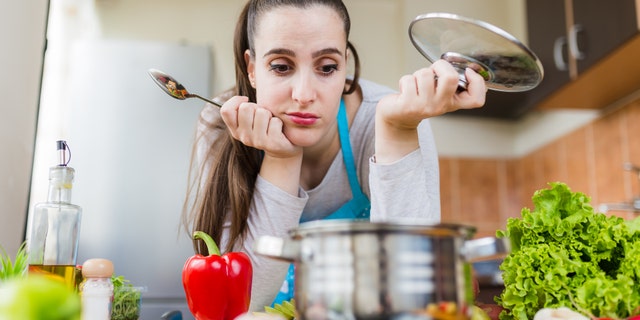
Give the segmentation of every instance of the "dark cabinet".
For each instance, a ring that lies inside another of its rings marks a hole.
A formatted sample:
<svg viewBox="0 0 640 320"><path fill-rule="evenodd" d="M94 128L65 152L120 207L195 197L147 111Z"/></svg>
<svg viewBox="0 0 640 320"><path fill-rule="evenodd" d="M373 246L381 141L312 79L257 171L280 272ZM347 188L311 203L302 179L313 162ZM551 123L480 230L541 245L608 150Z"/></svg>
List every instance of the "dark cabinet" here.
<svg viewBox="0 0 640 320"><path fill-rule="evenodd" d="M631 47L635 49L639 32L637 0L617 0L613 1L593 0L526 0L528 39L527 45L540 59L544 68L544 77L539 86L528 92L516 93L488 92L485 107L477 110L457 112L461 114L508 119L517 119L539 105L545 108L589 108L602 108L613 100L623 97L635 85L636 77L627 75L625 81L615 87L619 92L613 92L605 85L614 83L617 79L608 80L600 76L581 76L604 60L611 60L612 53L623 47ZM640 64L634 63L625 66L612 60L607 62L607 66L616 66L612 72L623 70L628 73L637 73ZM620 60L627 62L640 52L624 52ZM570 98L564 92L566 87L570 87ZM575 99L576 94L581 95L582 99ZM606 72L598 71L599 75ZM566 102L571 100L571 106Z"/></svg>
<svg viewBox="0 0 640 320"><path fill-rule="evenodd" d="M638 33L638 28L636 0L617 0L613 1L591 0L573 0L573 24L569 29L569 39L576 38L570 45L575 42L575 48L568 47L576 59L578 73L583 72ZM532 2L537 0L528 0Z"/></svg>
<svg viewBox="0 0 640 320"><path fill-rule="evenodd" d="M544 70L544 75L543 80L538 87L528 93L534 98L540 100L546 96L557 90L563 85L570 81L569 68L569 63L567 31L565 20L566 14L564 1L558 0L528 0L526 8L527 14L528 46L538 57L542 63Z"/></svg>
<svg viewBox="0 0 640 320"><path fill-rule="evenodd" d="M547 76L555 83L556 78L567 81L571 78L575 78L577 74L584 71L638 33L636 5L636 0L619 0L613 1L591 0L527 0L527 12L529 45L532 50L537 53L546 68Z"/></svg>
<svg viewBox="0 0 640 320"><path fill-rule="evenodd" d="M636 5L636 0L617 0L613 1L591 0L527 0L526 7L527 11L529 46L538 56L542 62L545 69L544 79L540 85L529 93L531 101L536 105L569 83L574 81L608 55L638 34L638 27Z"/></svg>
<svg viewBox="0 0 640 320"><path fill-rule="evenodd" d="M640 66L637 62L638 50L640 44L638 0L617 0L613 1L591 0L564 0L566 32L565 33L566 45L555 48L556 53L553 61L542 61L549 73L539 90L531 91L537 101L536 106L541 109L567 108L584 109L602 109L611 108L618 101L632 94L640 85ZM543 34L538 34L536 26L550 23L544 12L544 7L550 0L527 0L527 12L539 14L528 14L529 36L535 39L544 38ZM567 79L555 76L557 57L564 57L566 63L569 79L557 89L549 90L548 86L553 87L559 79ZM541 51L537 44L531 43L533 50ZM554 43L558 38L548 39Z"/></svg>

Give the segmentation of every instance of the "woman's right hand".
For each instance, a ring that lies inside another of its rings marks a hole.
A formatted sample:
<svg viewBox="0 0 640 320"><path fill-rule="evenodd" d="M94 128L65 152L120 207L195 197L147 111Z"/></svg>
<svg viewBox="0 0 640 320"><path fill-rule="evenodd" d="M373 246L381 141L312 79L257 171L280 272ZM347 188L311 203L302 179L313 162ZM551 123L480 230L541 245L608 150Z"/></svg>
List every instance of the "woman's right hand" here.
<svg viewBox="0 0 640 320"><path fill-rule="evenodd" d="M293 170L293 168L301 168L302 158L302 147L293 145L283 132L283 122L268 110L254 103L249 102L247 97L241 96L235 96L226 101L220 109L221 116L232 136L234 138L246 145L264 151L264 156L259 174L266 180L289 194L296 196L298 192L300 177L300 170Z"/></svg>
<svg viewBox="0 0 640 320"><path fill-rule="evenodd" d="M269 110L249 101L247 97L243 96L234 96L226 101L220 109L221 116L232 136L237 140L248 146L264 151L266 155L278 158L285 158L299 156L302 152L302 148L293 145L283 133L283 122L272 114Z"/></svg>

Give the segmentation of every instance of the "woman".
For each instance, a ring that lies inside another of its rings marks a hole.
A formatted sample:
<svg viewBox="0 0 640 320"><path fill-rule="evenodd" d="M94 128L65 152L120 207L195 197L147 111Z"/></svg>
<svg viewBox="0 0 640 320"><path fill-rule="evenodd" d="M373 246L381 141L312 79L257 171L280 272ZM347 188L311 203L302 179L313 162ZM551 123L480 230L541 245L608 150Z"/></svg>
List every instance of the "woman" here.
<svg viewBox="0 0 640 320"><path fill-rule="evenodd" d="M244 251L251 257L254 268L251 310L262 310L266 306L290 297L292 272L288 264L254 254L252 248L255 239L262 235L287 236L287 231L306 221L322 219L369 219L373 221L403 221L413 223L436 223L440 221L439 184L437 156L428 118L463 108L475 108L484 105L486 88L483 79L470 69L465 72L469 82L467 91L456 93L458 74L448 62L440 61L400 79L398 92L358 78L358 56L348 40L350 25L348 12L341 0L252 0L244 7L236 27L234 45L237 81L233 96L218 110L209 104L202 113L197 144L200 177L194 181L185 221L189 229L207 232L227 251ZM354 59L355 73L353 77L347 75L348 59ZM201 243L196 243L196 251L207 253Z"/></svg>

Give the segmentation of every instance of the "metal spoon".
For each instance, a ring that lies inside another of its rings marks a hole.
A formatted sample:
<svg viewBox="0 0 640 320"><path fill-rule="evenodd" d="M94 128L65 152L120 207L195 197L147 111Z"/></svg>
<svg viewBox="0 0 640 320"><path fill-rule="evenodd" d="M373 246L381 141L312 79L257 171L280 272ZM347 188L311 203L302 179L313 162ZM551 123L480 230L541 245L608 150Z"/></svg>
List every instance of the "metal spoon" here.
<svg viewBox="0 0 640 320"><path fill-rule="evenodd" d="M156 84L168 94L173 97L180 100L184 100L188 98L197 98L219 107L221 107L224 101L220 101L220 97L213 98L213 101L205 98L199 95L188 92L185 87L172 77L169 75L159 70L154 69L150 69L147 71Z"/></svg>

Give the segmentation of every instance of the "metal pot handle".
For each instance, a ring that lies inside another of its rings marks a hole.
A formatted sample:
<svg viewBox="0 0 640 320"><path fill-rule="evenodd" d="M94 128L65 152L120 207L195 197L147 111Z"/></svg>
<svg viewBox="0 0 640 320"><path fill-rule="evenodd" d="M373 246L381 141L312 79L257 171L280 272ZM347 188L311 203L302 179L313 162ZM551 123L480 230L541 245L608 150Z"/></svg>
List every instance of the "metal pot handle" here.
<svg viewBox="0 0 640 320"><path fill-rule="evenodd" d="M285 239L273 236L264 235L257 238L254 244L254 252L260 255L291 262L300 260L300 254L301 248L300 241Z"/></svg>
<svg viewBox="0 0 640 320"><path fill-rule="evenodd" d="M487 238L480 238L466 241L463 247L462 252L463 256L467 262L476 262L490 260L497 260L506 257L509 253L511 249L511 244L508 238L485 237Z"/></svg>

